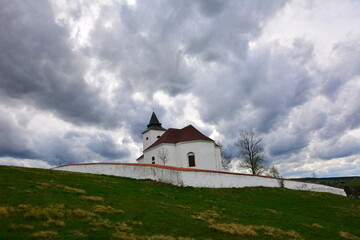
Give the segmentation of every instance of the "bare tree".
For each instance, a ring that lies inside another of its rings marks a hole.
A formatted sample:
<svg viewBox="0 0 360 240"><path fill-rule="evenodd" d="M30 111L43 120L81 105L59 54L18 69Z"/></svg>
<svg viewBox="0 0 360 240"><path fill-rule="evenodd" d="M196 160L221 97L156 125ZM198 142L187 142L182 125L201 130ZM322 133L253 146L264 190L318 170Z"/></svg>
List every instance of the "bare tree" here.
<svg viewBox="0 0 360 240"><path fill-rule="evenodd" d="M216 142L216 144L220 146L220 151L222 167L226 170L229 170L231 161L232 161L232 156L229 152L228 153L225 149L222 143L220 142Z"/></svg>
<svg viewBox="0 0 360 240"><path fill-rule="evenodd" d="M221 159L222 165L225 170L229 170L230 168L230 164L232 160L232 155L224 149L222 147L221 150Z"/></svg>
<svg viewBox="0 0 360 240"><path fill-rule="evenodd" d="M169 161L169 153L167 149L163 148L161 148L160 150L159 148L158 155L158 156L163 163L165 165L167 164L165 163Z"/></svg>
<svg viewBox="0 0 360 240"><path fill-rule="evenodd" d="M277 169L274 165L270 168L269 172L270 176L278 178L279 177L280 177L279 171Z"/></svg>
<svg viewBox="0 0 360 240"><path fill-rule="evenodd" d="M279 172L275 166L273 165L270 169L269 171L270 175L271 176L277 178L277 181L280 187L283 188L285 187L285 183L283 178L280 176Z"/></svg>
<svg viewBox="0 0 360 240"><path fill-rule="evenodd" d="M265 164L264 166L265 161L263 156L264 148L261 142L262 138L255 135L254 131L240 130L239 137L235 145L238 146L240 155L240 167L250 169L252 174L258 174L262 173L265 169Z"/></svg>

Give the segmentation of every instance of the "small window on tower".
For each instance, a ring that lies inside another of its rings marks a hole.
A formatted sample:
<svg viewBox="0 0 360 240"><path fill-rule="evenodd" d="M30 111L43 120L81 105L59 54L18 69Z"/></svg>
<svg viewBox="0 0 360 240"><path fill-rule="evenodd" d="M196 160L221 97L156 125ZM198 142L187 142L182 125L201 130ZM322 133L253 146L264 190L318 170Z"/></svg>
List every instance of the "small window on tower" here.
<svg viewBox="0 0 360 240"><path fill-rule="evenodd" d="M155 157L153 155L152 160L152 164L155 164Z"/></svg>
<svg viewBox="0 0 360 240"><path fill-rule="evenodd" d="M160 138L160 136L157 136L157 138Z"/></svg>
<svg viewBox="0 0 360 240"><path fill-rule="evenodd" d="M146 141L147 140L150 138L146 137Z"/></svg>

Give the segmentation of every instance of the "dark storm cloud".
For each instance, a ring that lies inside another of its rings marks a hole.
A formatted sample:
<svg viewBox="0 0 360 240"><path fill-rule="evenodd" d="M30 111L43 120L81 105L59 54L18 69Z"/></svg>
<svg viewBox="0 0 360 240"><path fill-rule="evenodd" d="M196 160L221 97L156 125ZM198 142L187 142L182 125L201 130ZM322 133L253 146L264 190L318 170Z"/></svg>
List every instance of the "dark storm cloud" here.
<svg viewBox="0 0 360 240"><path fill-rule="evenodd" d="M114 8L104 6L101 10L101 18L97 23L94 29L91 37L92 45L91 54L99 58L104 65L108 67L110 71L119 73L119 80L126 84L124 88L128 91L140 91L149 94L157 90L163 90L173 95L186 90L191 79L191 72L184 63L184 57L183 50L180 45L182 43L183 33L180 28L191 10L182 2L172 2L176 6L170 6L169 2L160 2L156 1L152 2L143 1L138 3L137 9L133 9L127 6L117 6L118 11L113 23L113 28L105 28L106 18Z"/></svg>
<svg viewBox="0 0 360 240"><path fill-rule="evenodd" d="M196 82L193 66L187 64L188 57L205 62L215 62L230 63L232 58L246 57L248 41L259 34L261 27L261 23L274 14L278 8L282 6L282 1L272 3L254 2L250 4L246 2L232 1L227 2L219 1L139 1L135 9L127 6L117 6L120 10L111 28L106 28L106 16L112 15L112 9L108 6L103 6L100 12L101 16L94 29L91 37L92 45L91 53L101 59L105 65L110 66L112 71L118 71L120 79L127 84L127 89L140 90L149 94L157 90L162 90L173 96L184 91L191 91L192 87L191 83Z"/></svg>
<svg viewBox="0 0 360 240"><path fill-rule="evenodd" d="M17 116L9 116L8 112L2 110L0 120L0 157L9 157L21 159L39 159L45 161L51 165L96 161L106 161L123 159L129 156L129 151L125 146L116 144L114 138L105 133L92 133L76 131L65 131L59 134L59 132L51 133L38 133L30 129L26 126L22 126L21 119Z"/></svg>
<svg viewBox="0 0 360 240"><path fill-rule="evenodd" d="M84 80L84 74L88 64L86 59L73 51L68 39L68 33L54 22L53 12L46 1L15 1L7 1L0 9L0 93L13 98L21 99L25 102L46 110L50 110L63 118L78 124L87 123L96 123L113 124L104 119L107 114L97 90L87 84Z"/></svg>
<svg viewBox="0 0 360 240"><path fill-rule="evenodd" d="M44 154L43 159L54 165L98 161L105 161L120 160L129 156L128 150L123 146L116 145L113 138L109 135L104 133L91 133L75 131L69 131L59 136L55 136L51 135L45 138L40 138L36 144L36 147L41 148L38 150Z"/></svg>
<svg viewBox="0 0 360 240"><path fill-rule="evenodd" d="M112 160L120 159L128 156L129 154L128 152L123 149L119 149L117 145L116 145L111 137L105 134L97 134L96 136L92 136L91 139L92 139L87 145L87 147L95 153L107 159Z"/></svg>
<svg viewBox="0 0 360 240"><path fill-rule="evenodd" d="M14 123L14 119L6 115L4 111L0 111L0 157L5 157L24 158L33 159L41 157L32 148L31 143L27 137L20 134L23 130L21 127Z"/></svg>
<svg viewBox="0 0 360 240"><path fill-rule="evenodd" d="M340 138L332 139L329 140L323 143L316 148L314 152L314 156L322 159L329 160L334 158L338 158L345 157L357 154L360 154L360 139L356 137L347 135L345 135Z"/></svg>
<svg viewBox="0 0 360 240"><path fill-rule="evenodd" d="M304 58L311 58L312 51L300 51L294 46L293 48L283 49L279 52L271 53L273 45L266 47L257 52L252 52L245 63L240 62L238 66L234 66L230 69L226 68L226 74L224 80L220 76L216 76L217 79L209 82L205 90L199 90L199 94L202 98L203 103L206 107L202 115L207 122L215 122L223 120L227 122L228 127L223 129L224 135L234 137L240 128L255 128L259 134L265 134L278 126L288 115L292 109L303 104L309 100L313 95L312 91L311 78L307 70L303 68L302 62ZM231 119L235 119L240 113L242 122L231 124Z"/></svg>

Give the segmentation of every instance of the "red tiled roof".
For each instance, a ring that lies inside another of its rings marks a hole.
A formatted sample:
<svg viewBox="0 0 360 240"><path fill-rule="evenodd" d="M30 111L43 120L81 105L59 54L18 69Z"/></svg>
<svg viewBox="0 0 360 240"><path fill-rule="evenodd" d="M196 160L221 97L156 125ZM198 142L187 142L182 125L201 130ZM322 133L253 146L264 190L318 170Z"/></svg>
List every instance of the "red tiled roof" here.
<svg viewBox="0 0 360 240"><path fill-rule="evenodd" d="M177 129L171 128L166 131L157 141L144 150L145 151L163 143L173 143L173 144L182 142L198 140L214 142L215 141L211 139L203 134L191 125L189 125L181 129Z"/></svg>

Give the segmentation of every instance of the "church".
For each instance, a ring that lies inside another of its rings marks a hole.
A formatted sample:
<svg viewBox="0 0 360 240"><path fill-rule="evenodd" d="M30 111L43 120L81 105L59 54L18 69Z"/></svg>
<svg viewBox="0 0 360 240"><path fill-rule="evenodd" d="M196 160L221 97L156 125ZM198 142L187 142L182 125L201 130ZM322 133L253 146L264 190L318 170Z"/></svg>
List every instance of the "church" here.
<svg viewBox="0 0 360 240"><path fill-rule="evenodd" d="M211 170L220 171L224 171L221 161L220 146L213 140L203 134L191 125L189 125L181 129L170 128L167 130L163 128L155 113L153 112L146 130L142 132L143 138L143 155L137 159L137 163L154 164L165 165L183 168L191 168Z"/></svg>

